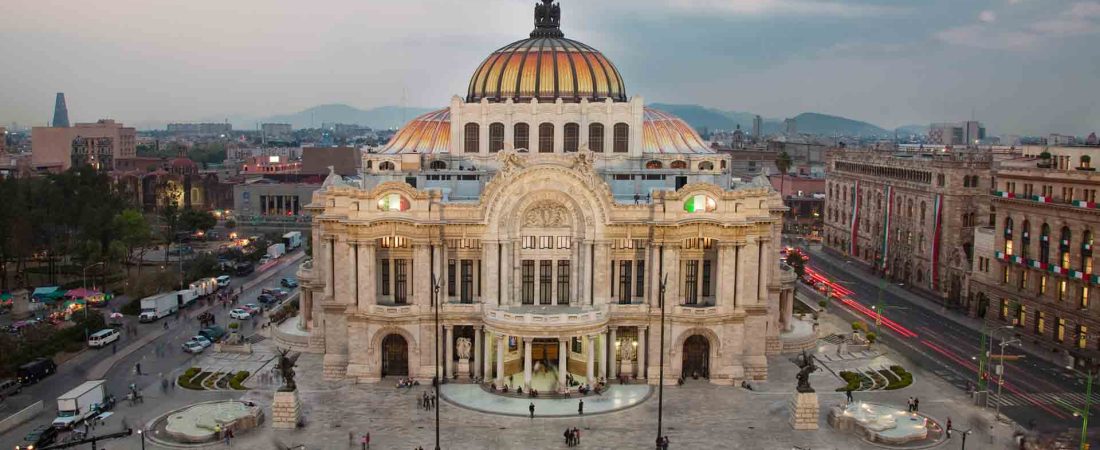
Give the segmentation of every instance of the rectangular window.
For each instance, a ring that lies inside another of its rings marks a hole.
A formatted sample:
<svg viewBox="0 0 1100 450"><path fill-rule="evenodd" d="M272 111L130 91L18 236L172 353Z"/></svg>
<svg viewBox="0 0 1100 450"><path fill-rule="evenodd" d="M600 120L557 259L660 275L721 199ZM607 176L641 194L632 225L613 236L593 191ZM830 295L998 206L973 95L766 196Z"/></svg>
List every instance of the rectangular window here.
<svg viewBox="0 0 1100 450"><path fill-rule="evenodd" d="M1089 305L1089 286L1082 286L1080 290L1080 298L1079 305L1081 309L1087 309Z"/></svg>
<svg viewBox="0 0 1100 450"><path fill-rule="evenodd" d="M1036 315L1035 328L1035 333L1041 336L1044 332L1045 324L1045 313L1042 311L1037 311Z"/></svg>
<svg viewBox="0 0 1100 450"><path fill-rule="evenodd" d="M631 268L632 270L631 260L619 260L619 304L627 304L631 303Z"/></svg>
<svg viewBox="0 0 1100 450"><path fill-rule="evenodd" d="M1066 297L1067 286L1067 282L1064 280L1059 280L1058 284L1058 288L1057 299L1060 301L1064 301Z"/></svg>
<svg viewBox="0 0 1100 450"><path fill-rule="evenodd" d="M697 260L690 260L686 262L684 296L685 300L685 304L692 305L696 305L698 301L697 294L698 296L697 285L699 265Z"/></svg>
<svg viewBox="0 0 1100 450"><path fill-rule="evenodd" d="M1027 288L1027 278L1028 272L1026 269L1020 271L1018 282L1018 288L1022 290Z"/></svg>
<svg viewBox="0 0 1100 450"><path fill-rule="evenodd" d="M539 284L539 294L540 304L544 305L548 305L552 304L552 260L539 260L539 272L540 277Z"/></svg>
<svg viewBox="0 0 1100 450"><path fill-rule="evenodd" d="M635 264L637 274L635 278L635 295L639 297L644 297L645 264L643 260L637 260Z"/></svg>
<svg viewBox="0 0 1100 450"><path fill-rule="evenodd" d="M1087 326L1083 325L1077 325L1077 347L1082 349L1087 347L1087 330L1088 332Z"/></svg>
<svg viewBox="0 0 1100 450"><path fill-rule="evenodd" d="M522 236L522 249L535 249L537 242L537 236Z"/></svg>
<svg viewBox="0 0 1100 450"><path fill-rule="evenodd" d="M1013 241L1011 240L1006 240L1005 243L1005 253L1010 256L1013 255Z"/></svg>
<svg viewBox="0 0 1100 450"><path fill-rule="evenodd" d="M1026 308L1023 304L1018 304L1017 308L1017 312L1014 325L1020 327L1026 326Z"/></svg>
<svg viewBox="0 0 1100 450"><path fill-rule="evenodd" d="M1056 341L1060 342L1064 342L1065 334L1065 328L1066 322L1064 318L1056 318L1056 322L1055 337Z"/></svg>
<svg viewBox="0 0 1100 450"><path fill-rule="evenodd" d="M395 265L395 303L400 304L405 304L407 301L407 280L408 276L407 269L407 260L403 259L397 259L394 261Z"/></svg>
<svg viewBox="0 0 1100 450"><path fill-rule="evenodd" d="M471 260L465 259L461 261L461 280L460 299L461 303L472 303L473 297L473 261Z"/></svg>
<svg viewBox="0 0 1100 450"><path fill-rule="evenodd" d="M576 353L583 353L583 343L581 339L577 337L573 337L571 340L571 352Z"/></svg>
<svg viewBox="0 0 1100 450"><path fill-rule="evenodd" d="M1008 314L1008 301L1004 299L1001 299L1000 302L999 317L1002 321L1007 319Z"/></svg>
<svg viewBox="0 0 1100 450"><path fill-rule="evenodd" d="M570 286L571 264L569 260L559 260L557 263L557 301L558 305L569 305L571 293Z"/></svg>
<svg viewBox="0 0 1100 450"><path fill-rule="evenodd" d="M521 303L523 304L530 305L534 303L534 286L535 268L533 260L523 260L521 267Z"/></svg>
<svg viewBox="0 0 1100 450"><path fill-rule="evenodd" d="M710 260L703 260L702 283L702 294L703 298L712 296L711 295L712 265Z"/></svg>
<svg viewBox="0 0 1100 450"><path fill-rule="evenodd" d="M390 259L382 259L380 262L381 288L381 295L386 296L390 295Z"/></svg>
<svg viewBox="0 0 1100 450"><path fill-rule="evenodd" d="M456 283L457 279L456 268L456 260L449 258L447 268L447 288L446 297L452 297L456 296Z"/></svg>
<svg viewBox="0 0 1100 450"><path fill-rule="evenodd" d="M1046 293L1047 289L1048 277L1044 275L1040 277L1039 286L1039 294L1042 295Z"/></svg>
<svg viewBox="0 0 1100 450"><path fill-rule="evenodd" d="M1009 281L1009 269L1006 264L1006 266L1002 267L1002 284L1007 284Z"/></svg>

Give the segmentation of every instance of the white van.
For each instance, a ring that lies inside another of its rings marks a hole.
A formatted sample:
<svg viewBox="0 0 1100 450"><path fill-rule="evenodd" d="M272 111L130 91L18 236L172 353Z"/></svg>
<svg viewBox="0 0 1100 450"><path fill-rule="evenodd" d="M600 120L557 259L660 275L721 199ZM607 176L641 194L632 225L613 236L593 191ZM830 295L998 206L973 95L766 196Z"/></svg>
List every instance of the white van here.
<svg viewBox="0 0 1100 450"><path fill-rule="evenodd" d="M115 329L103 329L91 335L88 340L88 346L95 348L103 347L113 342L117 341L120 337L120 333Z"/></svg>
<svg viewBox="0 0 1100 450"><path fill-rule="evenodd" d="M216 281L219 288L223 288L228 287L231 283L231 277L227 275L223 275L216 278Z"/></svg>

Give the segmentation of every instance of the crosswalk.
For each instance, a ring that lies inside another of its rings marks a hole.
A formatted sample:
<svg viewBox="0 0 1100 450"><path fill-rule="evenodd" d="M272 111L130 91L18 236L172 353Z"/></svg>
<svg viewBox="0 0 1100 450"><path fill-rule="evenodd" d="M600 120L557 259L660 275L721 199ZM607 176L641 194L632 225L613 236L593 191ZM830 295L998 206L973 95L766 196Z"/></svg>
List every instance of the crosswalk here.
<svg viewBox="0 0 1100 450"><path fill-rule="evenodd" d="M1001 395L992 394L989 398L989 406L1001 405L1001 407L1032 406L1036 403L1057 406L1062 406L1067 403L1076 408L1084 408L1086 397L1084 393L1072 392L1049 392L1047 393L1032 393L1024 394L1004 393ZM1100 407L1100 394L1093 394L1091 404L1093 408Z"/></svg>

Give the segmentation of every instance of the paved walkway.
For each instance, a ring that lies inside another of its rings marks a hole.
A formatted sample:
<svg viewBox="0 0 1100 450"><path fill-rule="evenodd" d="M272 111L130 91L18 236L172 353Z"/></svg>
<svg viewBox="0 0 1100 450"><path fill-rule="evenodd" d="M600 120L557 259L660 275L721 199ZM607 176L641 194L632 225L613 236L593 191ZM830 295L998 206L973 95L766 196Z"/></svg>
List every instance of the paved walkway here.
<svg viewBox="0 0 1100 450"><path fill-rule="evenodd" d="M601 395L596 395L563 399L537 399L511 397L489 393L476 384L447 384L441 387L441 394L444 399L461 407L487 413L528 417L530 404L534 404L536 417L577 417L580 400L584 400L584 414L600 414L632 407L644 401L650 396L652 389L647 385L611 385L608 390Z"/></svg>

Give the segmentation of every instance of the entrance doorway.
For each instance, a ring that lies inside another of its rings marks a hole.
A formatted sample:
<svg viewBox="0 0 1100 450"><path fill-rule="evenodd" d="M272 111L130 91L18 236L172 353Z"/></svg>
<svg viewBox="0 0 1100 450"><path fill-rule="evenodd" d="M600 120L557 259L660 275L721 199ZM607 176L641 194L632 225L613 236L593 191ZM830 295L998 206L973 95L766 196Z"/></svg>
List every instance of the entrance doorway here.
<svg viewBox="0 0 1100 450"><path fill-rule="evenodd" d="M382 365L381 376L408 376L408 345L406 339L402 336L398 334L392 334L385 337L382 342Z"/></svg>
<svg viewBox="0 0 1100 450"><path fill-rule="evenodd" d="M709 378L709 343L707 339L700 335L692 335L684 342L682 375L685 379L689 377L694 378Z"/></svg>
<svg viewBox="0 0 1100 450"><path fill-rule="evenodd" d="M545 368L557 367L559 354L559 344L557 340L551 340L535 339L532 343L532 362L541 362Z"/></svg>

